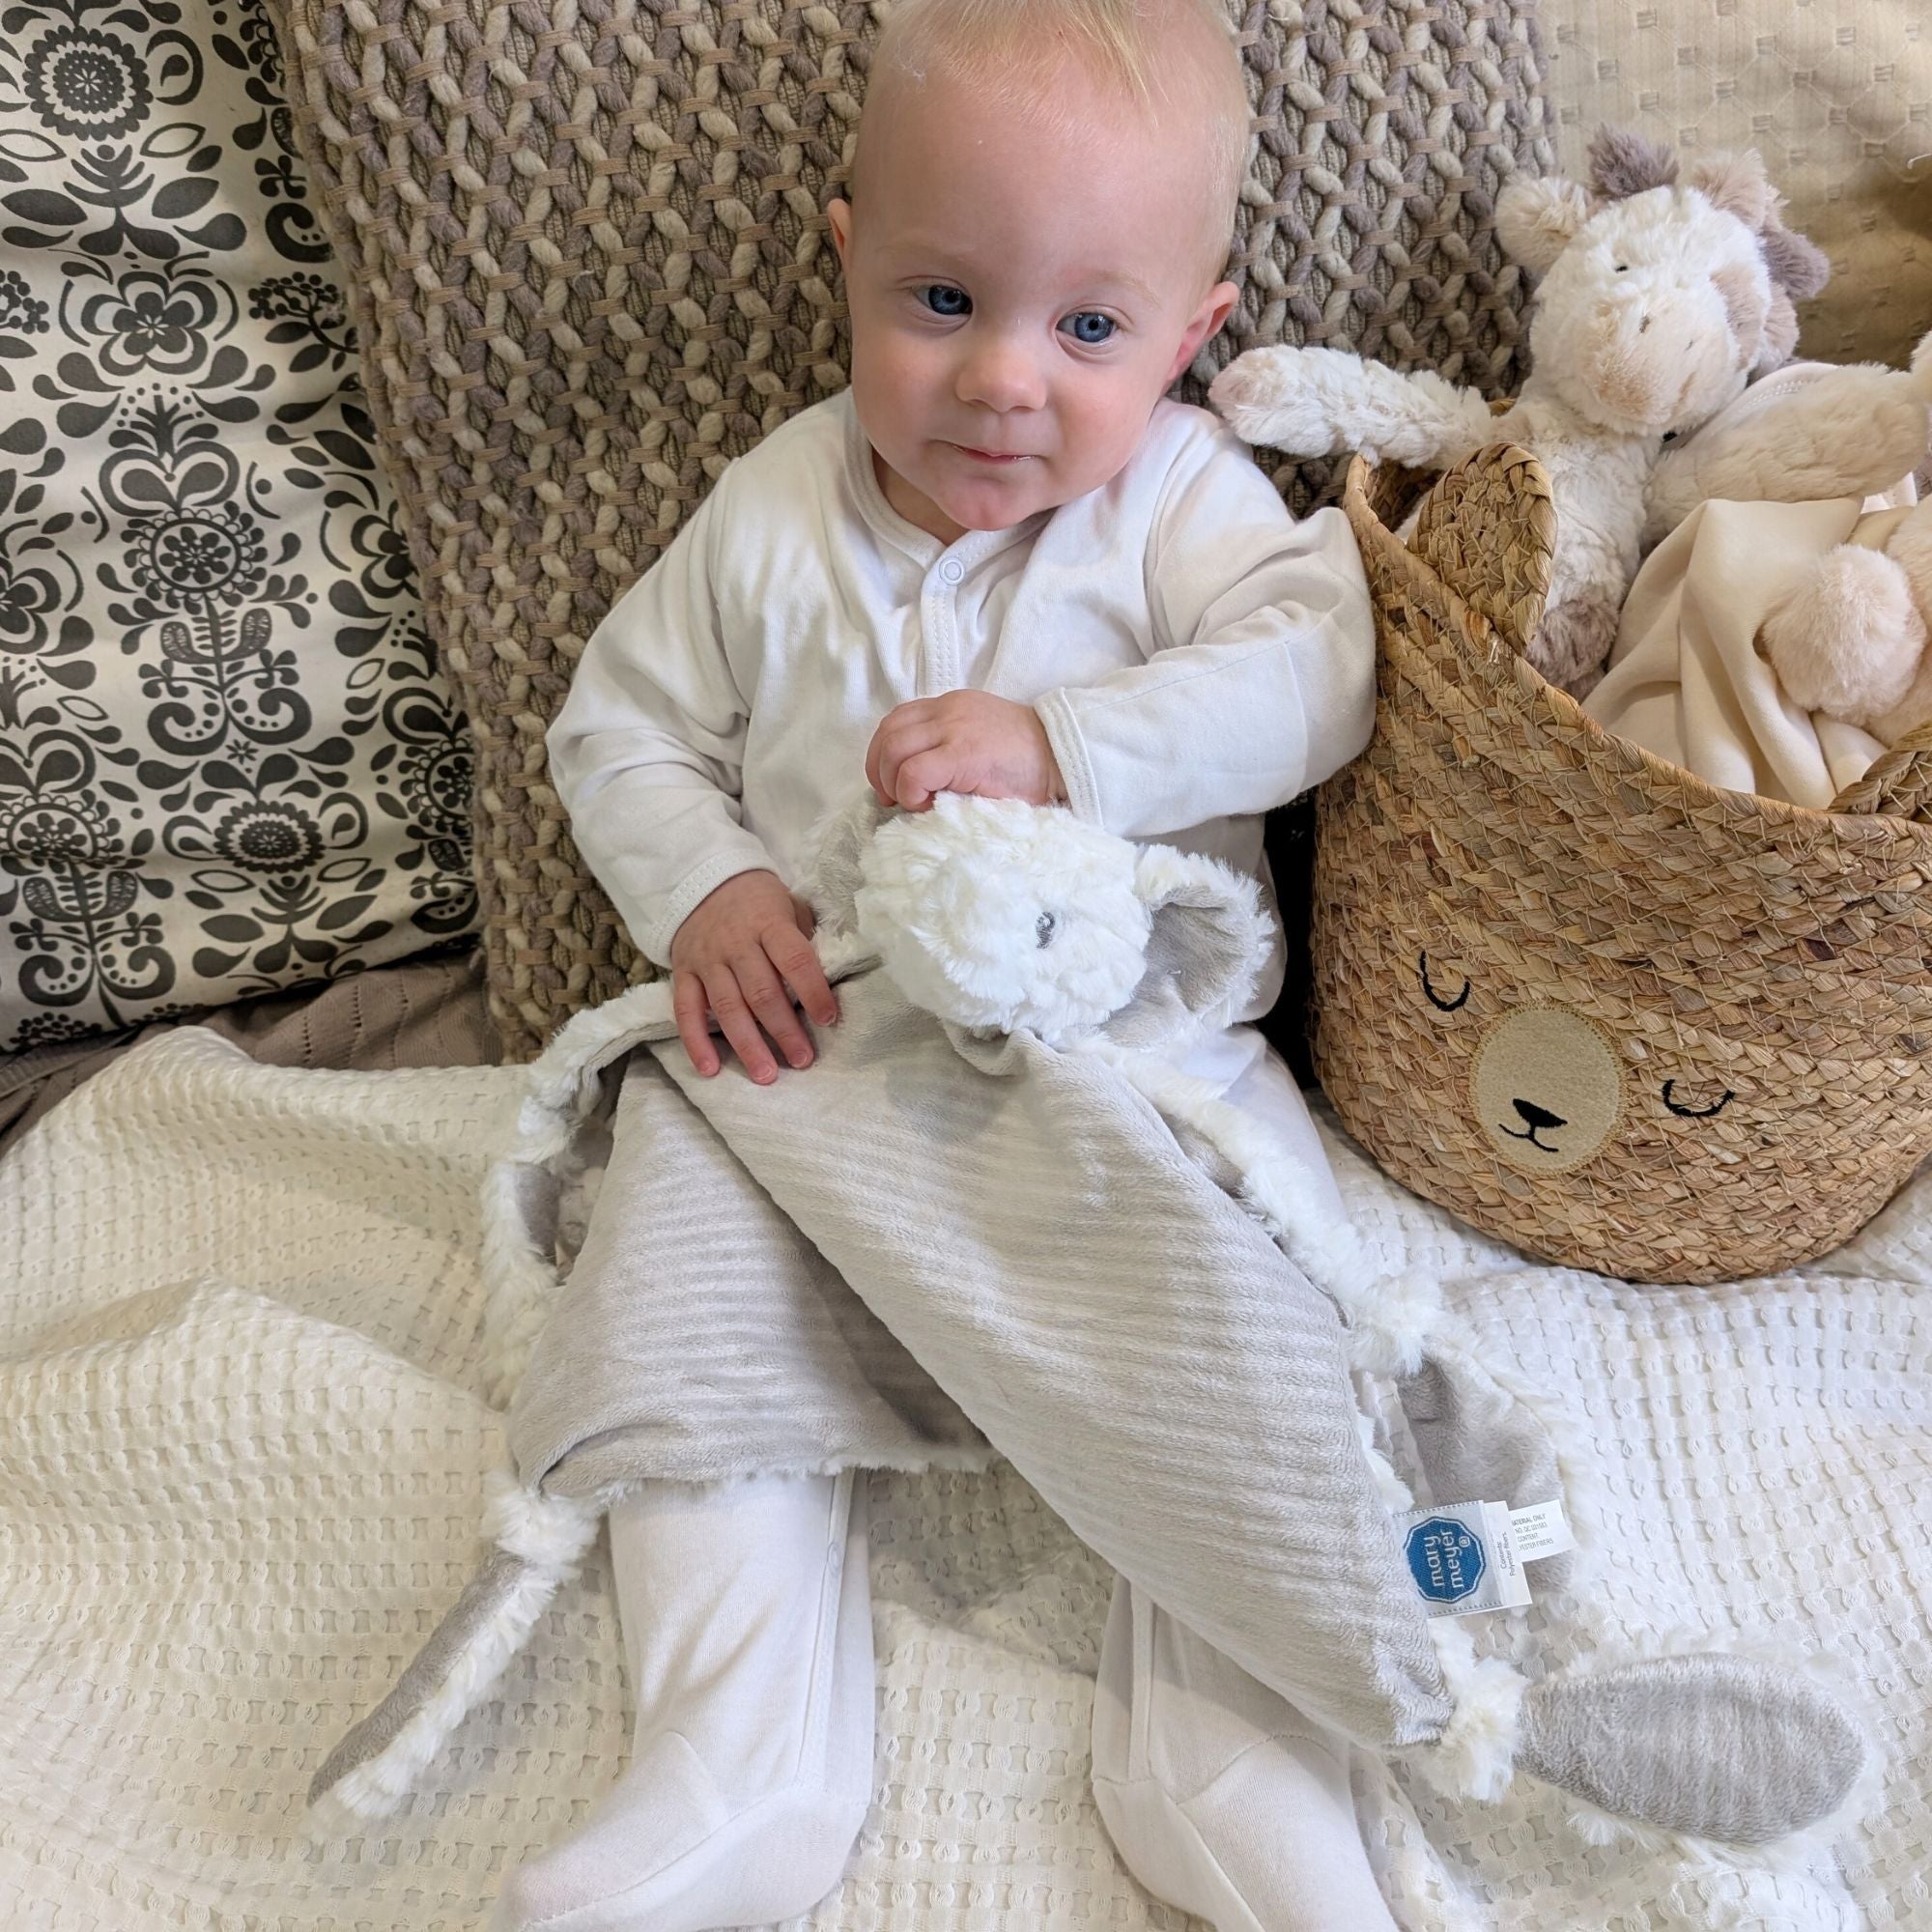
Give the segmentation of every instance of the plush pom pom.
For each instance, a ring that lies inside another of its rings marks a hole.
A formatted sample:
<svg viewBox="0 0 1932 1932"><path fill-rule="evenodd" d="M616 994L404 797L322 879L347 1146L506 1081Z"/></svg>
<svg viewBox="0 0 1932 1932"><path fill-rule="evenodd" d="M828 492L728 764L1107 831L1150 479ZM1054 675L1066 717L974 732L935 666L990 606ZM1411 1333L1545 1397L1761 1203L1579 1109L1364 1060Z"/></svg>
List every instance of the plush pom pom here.
<svg viewBox="0 0 1932 1932"><path fill-rule="evenodd" d="M1801 707L1865 726L1874 723L1905 696L1926 646L1926 627L1915 606L1906 573L1888 554L1843 544L1828 554L1767 611L1762 634L1764 648L1787 695Z"/></svg>

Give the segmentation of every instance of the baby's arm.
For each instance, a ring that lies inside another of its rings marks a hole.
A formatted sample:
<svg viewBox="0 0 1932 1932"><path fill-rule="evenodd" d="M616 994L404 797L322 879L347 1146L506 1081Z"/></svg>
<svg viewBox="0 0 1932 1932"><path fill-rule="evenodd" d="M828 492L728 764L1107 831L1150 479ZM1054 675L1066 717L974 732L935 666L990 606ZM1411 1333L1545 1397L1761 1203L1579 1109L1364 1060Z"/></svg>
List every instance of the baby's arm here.
<svg viewBox="0 0 1932 1932"><path fill-rule="evenodd" d="M810 1064L811 1046L792 1006L795 998L818 1024L831 1024L838 1010L809 941L810 919L779 878L763 843L742 824L738 794L748 711L720 634L713 555L721 485L661 558L608 615L587 645L568 697L548 734L551 769L580 850L648 958L671 969L680 1035L699 1073L716 1073L719 1061L705 1022L708 1010L755 1080L775 1079L779 1067L760 1027L795 1067Z"/></svg>
<svg viewBox="0 0 1932 1932"><path fill-rule="evenodd" d="M1083 817L1123 837L1156 838L1186 831L1211 818L1261 812L1293 798L1344 765L1366 745L1373 719L1375 644L1372 613L1358 553L1342 514L1328 509L1297 524L1238 441L1224 433L1187 452L1171 482L1151 538L1149 567L1155 647L1146 663L1112 673L1093 685L1050 691L1037 704L1072 806Z"/></svg>

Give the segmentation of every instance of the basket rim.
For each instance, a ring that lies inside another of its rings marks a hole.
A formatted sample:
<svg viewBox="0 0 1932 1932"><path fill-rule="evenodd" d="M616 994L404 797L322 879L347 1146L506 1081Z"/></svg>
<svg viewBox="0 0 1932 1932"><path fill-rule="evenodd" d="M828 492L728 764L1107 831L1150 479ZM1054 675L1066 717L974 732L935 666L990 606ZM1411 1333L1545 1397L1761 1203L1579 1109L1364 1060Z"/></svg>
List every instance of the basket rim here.
<svg viewBox="0 0 1932 1932"><path fill-rule="evenodd" d="M1932 856L1932 825L1892 813L1844 812L1804 806L1715 784L1606 729L1585 712L1577 698L1549 683L1500 637L1494 624L1479 612L1389 528L1368 500L1368 482L1377 468L1358 454L1350 463L1345 482L1344 509L1358 540L1373 543L1388 566L1448 607L1457 654L1471 668L1490 668L1470 648L1471 638L1492 640L1504 657L1524 707L1540 706L1578 734L1578 754L1625 779L1640 781L1648 789L1666 787L1684 794L1686 816L1700 803L1712 804L1732 821L1759 821L1787 830L1849 838L1866 845L1921 847ZM1520 449L1520 445L1497 442L1487 449Z"/></svg>

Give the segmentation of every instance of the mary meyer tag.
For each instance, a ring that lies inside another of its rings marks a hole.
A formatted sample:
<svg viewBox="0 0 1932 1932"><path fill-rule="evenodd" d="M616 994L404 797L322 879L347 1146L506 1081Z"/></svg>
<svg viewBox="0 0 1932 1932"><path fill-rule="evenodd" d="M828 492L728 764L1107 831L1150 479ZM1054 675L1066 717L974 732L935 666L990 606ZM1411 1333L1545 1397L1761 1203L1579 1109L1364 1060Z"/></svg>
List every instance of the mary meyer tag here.
<svg viewBox="0 0 1932 1932"><path fill-rule="evenodd" d="M1531 1592L1511 1529L1510 1512L1501 1503L1466 1502L1413 1510L1395 1519L1401 1547L1408 1572L1428 1615L1462 1615L1481 1611L1523 1606L1531 1602Z"/></svg>

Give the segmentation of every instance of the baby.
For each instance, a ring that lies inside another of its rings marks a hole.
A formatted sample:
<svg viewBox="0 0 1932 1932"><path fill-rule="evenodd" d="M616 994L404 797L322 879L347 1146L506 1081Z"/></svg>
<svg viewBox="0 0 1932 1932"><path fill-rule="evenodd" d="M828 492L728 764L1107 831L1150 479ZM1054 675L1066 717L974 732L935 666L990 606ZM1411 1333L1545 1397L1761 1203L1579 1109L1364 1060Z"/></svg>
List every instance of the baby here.
<svg viewBox="0 0 1932 1932"><path fill-rule="evenodd" d="M790 421L724 473L687 527L593 637L548 743L578 843L647 955L671 971L681 1039L699 1073L767 1083L807 1067L838 1010L795 895L818 822L867 780L881 802L919 811L944 790L1061 804L1106 831L1177 844L1262 871L1262 813L1334 772L1366 743L1372 711L1373 628L1358 558L1337 512L1296 524L1231 434L1162 395L1229 315L1236 291L1222 279L1250 120L1236 51L1216 0L899 0L875 50L850 200L830 209L852 318L852 387ZM863 1471L654 1488L611 1511L614 1583L638 1718L631 1765L580 1832L509 1876L498 1908L502 1926L686 1932L772 1921L807 1911L838 1881L871 1797L874 1691ZM1105 1639L1094 1728L1095 1796L1127 1864L1151 1890L1222 1927L1366 1932L1392 1924L1358 1850L1344 1748L1122 1581ZM1294 1084L1246 1023L1191 1051L1185 1065L1322 1162ZM1243 1020L1263 1014L1280 990L1279 960Z"/></svg>

